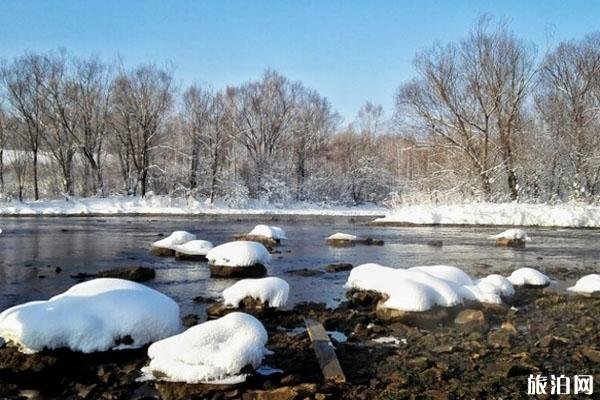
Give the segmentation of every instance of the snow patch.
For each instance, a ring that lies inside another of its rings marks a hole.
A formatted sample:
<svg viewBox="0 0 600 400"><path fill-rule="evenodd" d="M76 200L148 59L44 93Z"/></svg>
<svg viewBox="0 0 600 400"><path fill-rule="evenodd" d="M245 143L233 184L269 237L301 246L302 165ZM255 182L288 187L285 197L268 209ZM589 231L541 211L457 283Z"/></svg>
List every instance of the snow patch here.
<svg viewBox="0 0 600 400"><path fill-rule="evenodd" d="M533 286L545 286L551 283L550 278L544 274L532 268L526 267L515 270L507 279L515 286L522 286L526 285Z"/></svg>
<svg viewBox="0 0 600 400"><path fill-rule="evenodd" d="M179 307L175 301L165 295L138 283L120 279L108 278L99 278L74 285L66 291L46 301L34 301L10 308L0 314L0 336L7 341L15 343L23 352L34 353L46 349L54 349L66 347L72 350L86 353L125 348L136 348L179 332L181 328L179 312ZM118 342L126 338L131 339L133 343L125 345Z"/></svg>
<svg viewBox="0 0 600 400"><path fill-rule="evenodd" d="M251 297L259 300L263 303L268 302L269 306L277 308L284 306L287 301L289 293L289 284L283 279L275 277L268 277L259 279L242 279L223 291L224 305L238 308L239 303L246 297Z"/></svg>
<svg viewBox="0 0 600 400"><path fill-rule="evenodd" d="M233 312L219 319L206 322L192 327L180 334L164 339L153 344L148 349L150 364L142 369L145 377L175 382L196 383L230 383L243 382L246 376L240 372L245 366L250 365L255 369L260 366L265 355L269 353L265 346L268 339L267 333L260 321L250 315L239 312Z"/></svg>
<svg viewBox="0 0 600 400"><path fill-rule="evenodd" d="M574 286L568 288L567 290L579 293L585 293L589 294L593 293L600 292L600 274L589 274L579 279Z"/></svg>
<svg viewBox="0 0 600 400"><path fill-rule="evenodd" d="M213 244L209 241L201 240L191 240L179 245L172 246L172 249L180 253L188 255L205 255L213 248Z"/></svg>
<svg viewBox="0 0 600 400"><path fill-rule="evenodd" d="M343 233L342 233L339 232L332 235L327 238L329 240L343 240L354 241L358 239L358 237L354 235Z"/></svg>
<svg viewBox="0 0 600 400"><path fill-rule="evenodd" d="M209 263L213 265L235 267L248 267L258 264L267 265L270 260L270 255L267 249L260 243L248 241L236 241L223 244L213 248L206 255Z"/></svg>
<svg viewBox="0 0 600 400"><path fill-rule="evenodd" d="M167 237L152 243L151 247L165 248L175 250L175 247L181 245L185 244L185 243L196 239L196 235L193 234L186 231L175 231Z"/></svg>
<svg viewBox="0 0 600 400"><path fill-rule="evenodd" d="M250 236L257 236L269 238L277 240L283 240L288 239L284 230L278 227L274 226L261 225L257 225L247 234Z"/></svg>
<svg viewBox="0 0 600 400"><path fill-rule="evenodd" d="M518 226L576 227L600 227L600 206L592 206L587 204L575 202L555 205L539 204L505 203L482 203L451 205L418 205L402 207L394 210L382 218L378 218L373 222L388 223L431 225L444 224L457 225L485 225Z"/></svg>
<svg viewBox="0 0 600 400"><path fill-rule="evenodd" d="M496 235L490 236L490 238L495 240L500 239L518 240L527 241L531 241L526 231L517 228L513 228L502 232Z"/></svg>

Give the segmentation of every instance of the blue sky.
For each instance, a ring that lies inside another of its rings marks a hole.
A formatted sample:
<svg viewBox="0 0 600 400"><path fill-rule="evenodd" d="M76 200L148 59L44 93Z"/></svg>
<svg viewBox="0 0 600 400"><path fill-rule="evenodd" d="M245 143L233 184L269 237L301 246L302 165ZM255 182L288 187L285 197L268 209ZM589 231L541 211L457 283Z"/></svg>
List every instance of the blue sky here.
<svg viewBox="0 0 600 400"><path fill-rule="evenodd" d="M275 69L294 80L300 80L329 98L335 108L347 119L353 118L360 106L367 100L383 105L387 114L392 113L394 92L399 84L414 75L411 63L415 53L439 41L455 40L463 36L482 13L510 19L512 29L520 36L537 44L541 53L548 47L548 32L553 32L553 42L580 37L600 28L600 1L569 0L423 1L325 1L124 1L67 1L23 1L2 0L0 4L0 58L10 58L26 50L45 51L62 47L77 55L95 54L110 61L120 54L127 65L149 61L161 62L169 60L174 64L176 79L183 85L196 81L218 88L258 78L266 68Z"/></svg>

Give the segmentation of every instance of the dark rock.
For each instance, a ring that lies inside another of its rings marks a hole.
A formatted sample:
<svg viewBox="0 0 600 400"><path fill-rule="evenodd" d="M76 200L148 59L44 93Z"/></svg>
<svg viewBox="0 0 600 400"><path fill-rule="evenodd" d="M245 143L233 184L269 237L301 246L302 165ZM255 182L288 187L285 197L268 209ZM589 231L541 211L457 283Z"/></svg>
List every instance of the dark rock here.
<svg viewBox="0 0 600 400"><path fill-rule="evenodd" d="M369 238L365 238L363 239L359 239L358 241L360 244L367 245L383 246L384 245L384 241L380 239Z"/></svg>
<svg viewBox="0 0 600 400"><path fill-rule="evenodd" d="M56 267L55 269L55 273L58 274L62 272L62 268L60 267Z"/></svg>
<svg viewBox="0 0 600 400"><path fill-rule="evenodd" d="M304 277L308 277L317 276L324 274L324 272L320 270L304 268L300 269L298 269L286 271L287 274Z"/></svg>
<svg viewBox="0 0 600 400"><path fill-rule="evenodd" d="M155 246L151 246L150 251L151 254L155 256L162 257L174 257L175 255L175 251L171 249L167 248L159 247Z"/></svg>
<svg viewBox="0 0 600 400"><path fill-rule="evenodd" d="M505 348L507 349L512 347L513 343L512 339L514 336L510 331L502 330L496 330L489 332L487 337L488 345L494 348Z"/></svg>
<svg viewBox="0 0 600 400"><path fill-rule="evenodd" d="M371 307L374 309L377 304L383 299L383 295L377 292L371 291L357 290L353 289L346 292L346 296L351 306L357 307Z"/></svg>
<svg viewBox="0 0 600 400"><path fill-rule="evenodd" d="M256 265L245 267L234 267L224 266L210 265L210 276L216 278L257 278L265 276L267 272L266 268L261 264L254 264Z"/></svg>
<svg viewBox="0 0 600 400"><path fill-rule="evenodd" d="M209 317L214 318L220 317L234 311L241 311L257 316L259 316L266 312L270 308L268 302L264 303L257 299L248 296L241 300L237 307L225 306L223 302L218 302L210 306L206 310L206 312Z"/></svg>
<svg viewBox="0 0 600 400"><path fill-rule="evenodd" d="M561 346L570 343L567 339L560 337L552 335L545 335L539 340L538 345L543 348L553 348L557 346Z"/></svg>
<svg viewBox="0 0 600 400"><path fill-rule="evenodd" d="M328 246L335 247L351 247L355 245L357 241L356 240L342 239L326 239L326 243Z"/></svg>
<svg viewBox="0 0 600 400"><path fill-rule="evenodd" d="M589 360L593 362L593 363L600 364L600 350L596 349L589 347L591 348L585 348L581 351L584 356Z"/></svg>
<svg viewBox="0 0 600 400"><path fill-rule="evenodd" d="M496 246L521 248L525 247L525 241L521 239L505 238L499 238L495 241Z"/></svg>
<svg viewBox="0 0 600 400"><path fill-rule="evenodd" d="M272 252L273 248L280 245L280 240L262 236L252 235L247 235L236 235L232 238L237 241L250 241L257 242L262 244Z"/></svg>
<svg viewBox="0 0 600 400"><path fill-rule="evenodd" d="M191 261L206 262L207 260L206 256L205 255L201 255L187 254L176 251L174 256L176 260L183 261Z"/></svg>
<svg viewBox="0 0 600 400"><path fill-rule="evenodd" d="M89 279L91 279L97 277L97 275L96 274L84 273L78 273L76 274L71 274L70 277L78 281L83 281Z"/></svg>
<svg viewBox="0 0 600 400"><path fill-rule="evenodd" d="M213 303L217 301L218 299L212 297L204 296L196 296L198 297L194 297L193 300L196 303Z"/></svg>
<svg viewBox="0 0 600 400"><path fill-rule="evenodd" d="M138 282L144 282L155 278L155 271L153 268L137 266L132 267L118 268L110 270L102 271L97 274L97 277L114 278L124 279L133 281Z"/></svg>
<svg viewBox="0 0 600 400"><path fill-rule="evenodd" d="M443 245L443 241L441 240L430 240L426 242L427 245L433 247L442 247Z"/></svg>
<svg viewBox="0 0 600 400"><path fill-rule="evenodd" d="M199 317L197 315L193 314L187 314L182 318L182 322L183 326L187 327L191 327L197 325L199 321Z"/></svg>
<svg viewBox="0 0 600 400"><path fill-rule="evenodd" d="M352 270L353 266L352 264L346 263L333 263L328 265L325 269L327 273L334 273Z"/></svg>
<svg viewBox="0 0 600 400"><path fill-rule="evenodd" d="M383 300L378 303L376 310L377 318L388 323L395 322L401 322L407 325L421 327L427 329L431 329L443 324L445 324L452 320L457 311L457 308L451 307L435 307L430 310L422 312L416 312L399 310L387 308L382 305L384 302Z"/></svg>

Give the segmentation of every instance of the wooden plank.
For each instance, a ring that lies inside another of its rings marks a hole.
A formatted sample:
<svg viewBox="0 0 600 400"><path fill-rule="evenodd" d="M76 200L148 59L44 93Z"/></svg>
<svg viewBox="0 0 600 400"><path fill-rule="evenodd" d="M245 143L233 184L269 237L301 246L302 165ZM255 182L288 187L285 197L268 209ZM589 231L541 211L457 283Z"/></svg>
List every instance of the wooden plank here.
<svg viewBox="0 0 600 400"><path fill-rule="evenodd" d="M312 319L305 319L305 324L320 366L323 374L326 381L338 383L342 383L346 382L346 379L336 355L335 350L322 324Z"/></svg>

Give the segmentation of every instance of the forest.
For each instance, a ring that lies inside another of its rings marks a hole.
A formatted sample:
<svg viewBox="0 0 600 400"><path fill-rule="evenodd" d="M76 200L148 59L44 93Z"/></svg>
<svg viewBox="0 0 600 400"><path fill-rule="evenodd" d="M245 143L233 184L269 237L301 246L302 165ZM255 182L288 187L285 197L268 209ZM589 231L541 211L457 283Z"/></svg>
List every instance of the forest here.
<svg viewBox="0 0 600 400"><path fill-rule="evenodd" d="M318 202L356 205L368 202L388 205L477 201L538 203L576 201L598 204L600 197L600 33L543 47L519 38L506 23L482 19L458 41L437 43L415 55L413 79L388 83L397 87L393 112L385 115L382 106L368 100L352 121L344 121L324 95L271 69L258 79L219 89L206 84L178 85L173 66L155 63L127 66L122 62L108 62L96 56L77 57L62 49L45 53L28 52L0 64L0 198L6 201L82 196L166 194L242 206L252 198L271 203Z"/></svg>

